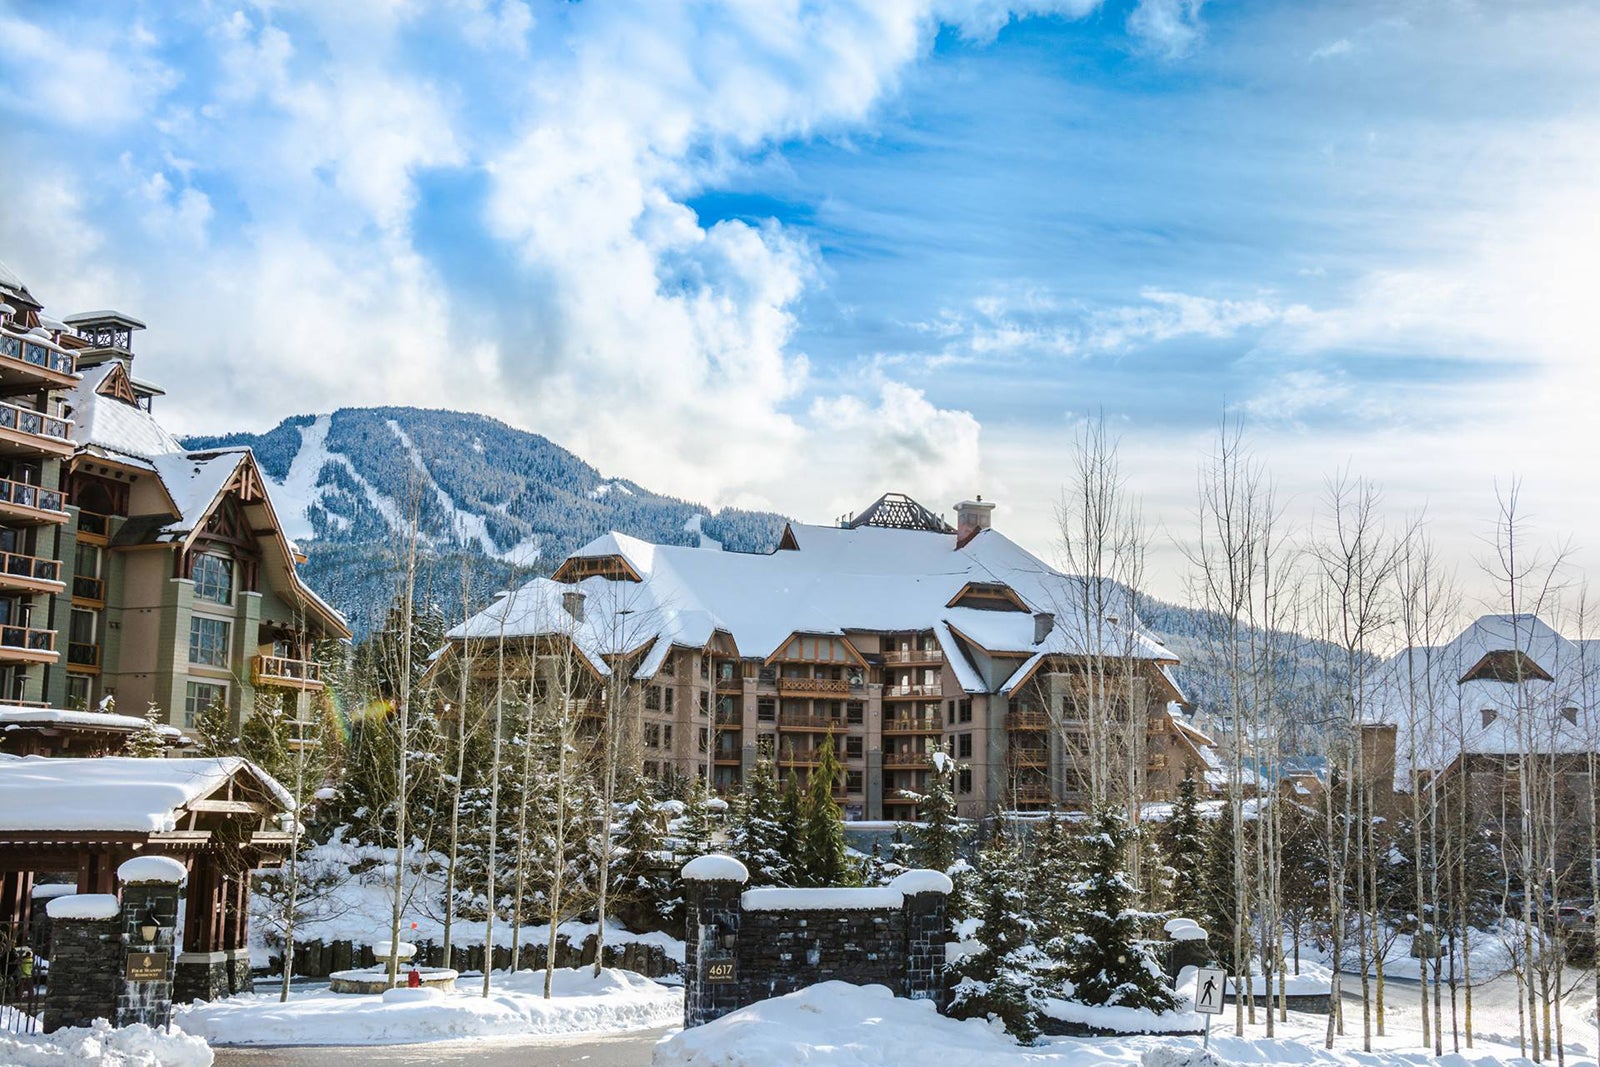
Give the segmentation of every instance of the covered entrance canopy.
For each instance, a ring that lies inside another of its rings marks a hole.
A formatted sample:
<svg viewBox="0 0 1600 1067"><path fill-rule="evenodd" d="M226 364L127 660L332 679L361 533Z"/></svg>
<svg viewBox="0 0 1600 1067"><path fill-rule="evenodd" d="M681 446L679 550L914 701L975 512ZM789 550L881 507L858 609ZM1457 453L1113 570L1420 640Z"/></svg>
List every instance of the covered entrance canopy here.
<svg viewBox="0 0 1600 1067"><path fill-rule="evenodd" d="M75 874L79 893L115 893L117 866L134 856L168 856L184 864L189 873L184 914L183 953L211 957L244 951L247 947L249 874L252 869L280 866L295 828L293 797L261 769L241 758L53 758L0 756L0 922L15 931L28 930L34 878L40 874Z"/></svg>

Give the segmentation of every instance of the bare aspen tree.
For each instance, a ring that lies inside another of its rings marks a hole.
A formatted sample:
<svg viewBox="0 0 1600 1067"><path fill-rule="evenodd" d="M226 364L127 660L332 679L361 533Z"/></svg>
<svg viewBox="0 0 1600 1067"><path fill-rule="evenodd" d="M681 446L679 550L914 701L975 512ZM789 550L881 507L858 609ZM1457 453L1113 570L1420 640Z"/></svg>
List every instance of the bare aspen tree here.
<svg viewBox="0 0 1600 1067"><path fill-rule="evenodd" d="M506 676L505 642L508 617L515 604L517 594L507 591L491 609L496 613L497 630L495 686L491 736L489 827L485 876L485 961L482 984L482 997L490 996L496 906L496 868L498 861L498 833L500 784L502 757Z"/></svg>
<svg viewBox="0 0 1600 1067"><path fill-rule="evenodd" d="M474 650L471 636L463 630L461 639L455 651L456 665L459 673L457 699L454 718L455 732L453 747L454 762L451 786L451 802L448 835L445 892L445 910L442 935L443 965L448 968L452 966L457 869L459 857L461 800L463 791L474 663ZM460 584L462 619L470 618L472 613L471 575L467 555L462 554Z"/></svg>
<svg viewBox="0 0 1600 1067"><path fill-rule="evenodd" d="M412 693L413 638L419 543L421 536L421 479L414 473L408 478L409 518L404 563L401 620L402 631L398 666L395 672L396 688L395 710L398 735L398 751L395 808L395 843L390 942L387 964L388 983L392 986L397 982L404 901L404 878L407 844L407 797L409 770L410 724L410 709Z"/></svg>

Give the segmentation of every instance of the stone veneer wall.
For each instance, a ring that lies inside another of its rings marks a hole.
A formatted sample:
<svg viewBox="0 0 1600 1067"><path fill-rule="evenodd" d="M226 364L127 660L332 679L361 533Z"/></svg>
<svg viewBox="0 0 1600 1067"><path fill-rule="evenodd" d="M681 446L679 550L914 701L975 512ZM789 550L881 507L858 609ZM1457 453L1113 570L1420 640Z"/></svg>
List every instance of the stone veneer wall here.
<svg viewBox="0 0 1600 1067"><path fill-rule="evenodd" d="M932 1000L942 1010L945 1005L943 966L947 933L945 892L902 893L900 906L809 906L786 909L746 908L742 903L745 882L733 879L699 880L685 875L688 909L685 967L685 1028L698 1026L756 1002L829 980L885 985L898 996ZM713 981L715 964L734 965L731 981Z"/></svg>
<svg viewBox="0 0 1600 1067"><path fill-rule="evenodd" d="M98 1018L110 1020L114 1017L123 969L124 947L121 937L121 920L115 917L106 919L54 918L51 924L50 966L43 1015L43 1026L46 1033L65 1027L86 1026Z"/></svg>

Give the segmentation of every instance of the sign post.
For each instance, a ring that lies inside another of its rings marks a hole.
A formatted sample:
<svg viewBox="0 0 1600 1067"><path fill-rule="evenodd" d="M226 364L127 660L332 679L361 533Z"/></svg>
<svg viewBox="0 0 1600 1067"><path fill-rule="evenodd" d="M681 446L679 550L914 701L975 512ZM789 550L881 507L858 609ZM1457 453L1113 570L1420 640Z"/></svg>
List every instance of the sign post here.
<svg viewBox="0 0 1600 1067"><path fill-rule="evenodd" d="M1227 976L1224 968L1204 967L1198 969L1196 977L1194 1010L1206 1016L1206 1025L1203 1038L1203 1048L1208 1048L1211 1016L1223 1014L1224 993Z"/></svg>

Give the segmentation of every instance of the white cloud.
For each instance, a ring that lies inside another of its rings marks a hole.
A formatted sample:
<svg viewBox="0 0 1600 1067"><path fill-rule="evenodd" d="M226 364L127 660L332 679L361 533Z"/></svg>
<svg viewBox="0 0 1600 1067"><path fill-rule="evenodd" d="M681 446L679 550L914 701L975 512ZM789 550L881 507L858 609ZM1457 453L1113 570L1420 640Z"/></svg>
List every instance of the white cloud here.
<svg viewBox="0 0 1600 1067"><path fill-rule="evenodd" d="M120 40L116 35L75 34L68 38L25 19L0 15L0 69L10 73L0 84L0 106L37 117L45 117L66 126L101 130L145 118L157 100L179 82L178 73L154 59L148 51L159 42L147 33L130 33Z"/></svg>
<svg viewBox="0 0 1600 1067"><path fill-rule="evenodd" d="M1192 51L1205 32L1199 16L1206 0L1140 0L1127 21L1128 31L1152 49L1170 58L1182 57Z"/></svg>

